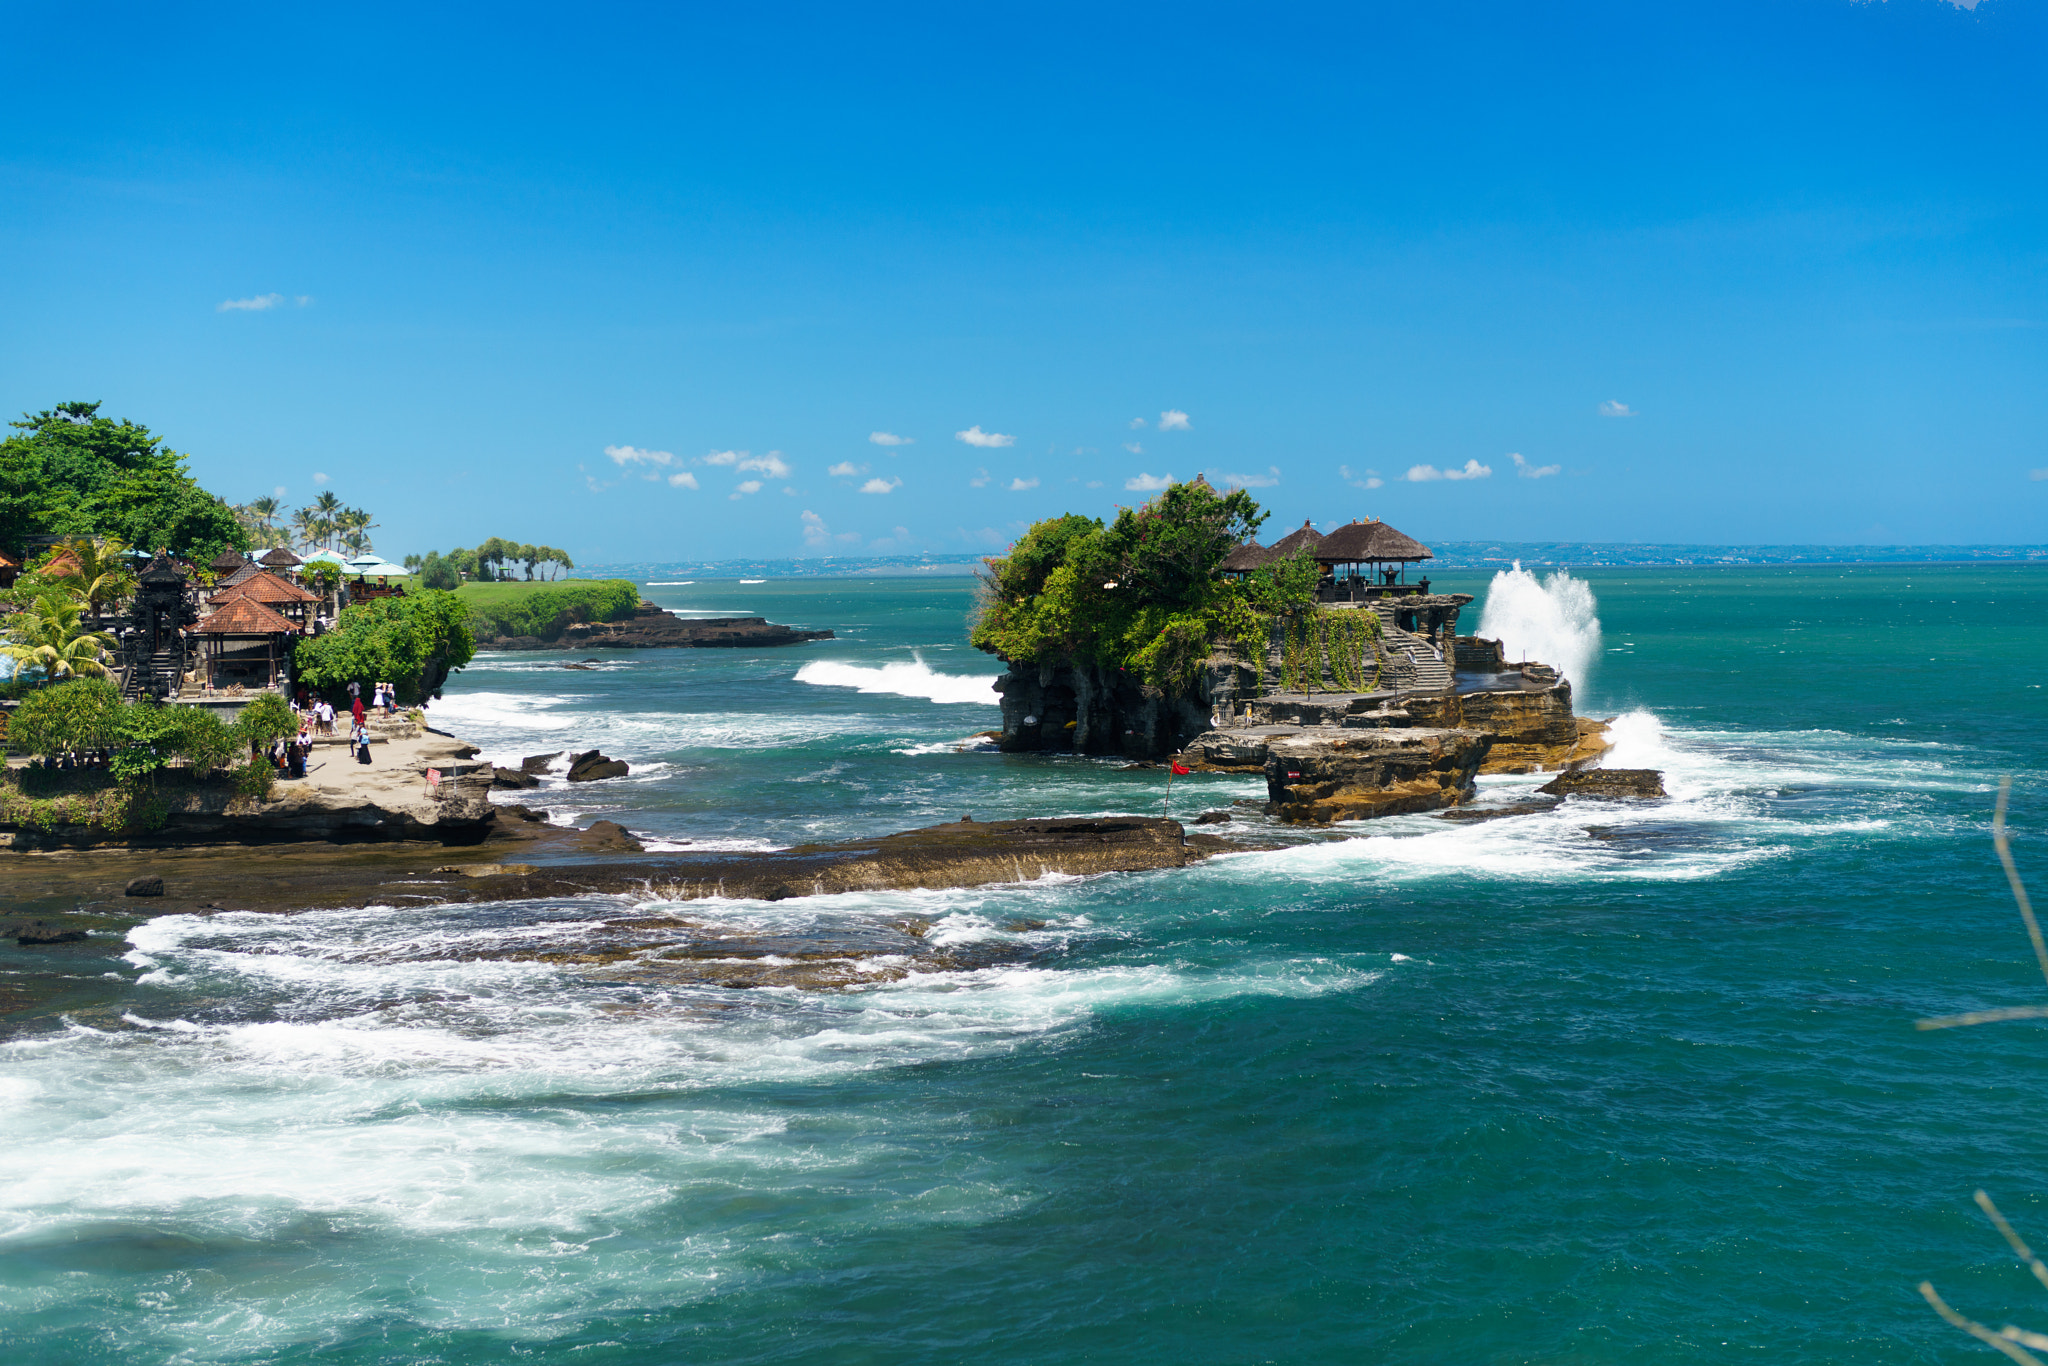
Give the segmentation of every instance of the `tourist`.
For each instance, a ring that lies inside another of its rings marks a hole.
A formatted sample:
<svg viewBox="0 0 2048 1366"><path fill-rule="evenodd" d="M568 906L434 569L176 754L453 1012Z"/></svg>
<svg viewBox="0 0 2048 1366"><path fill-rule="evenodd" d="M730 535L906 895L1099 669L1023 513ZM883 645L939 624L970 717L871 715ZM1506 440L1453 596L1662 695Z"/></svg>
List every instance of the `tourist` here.
<svg viewBox="0 0 2048 1366"><path fill-rule="evenodd" d="M359 723L355 731L355 757L358 764L367 765L371 763L370 748L370 737L366 727Z"/></svg>
<svg viewBox="0 0 2048 1366"><path fill-rule="evenodd" d="M351 694L351 706L352 724L357 728L363 728L365 721L365 708L361 698L359 688L353 682L350 686Z"/></svg>

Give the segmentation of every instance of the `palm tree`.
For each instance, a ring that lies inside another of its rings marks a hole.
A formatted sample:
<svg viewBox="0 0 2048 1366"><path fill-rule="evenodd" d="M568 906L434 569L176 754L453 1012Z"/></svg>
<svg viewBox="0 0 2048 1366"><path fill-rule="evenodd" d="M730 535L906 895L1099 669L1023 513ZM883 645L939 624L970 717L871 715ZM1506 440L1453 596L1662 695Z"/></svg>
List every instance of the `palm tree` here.
<svg viewBox="0 0 2048 1366"><path fill-rule="evenodd" d="M78 565L75 570L55 577L56 581L78 595L97 620L106 607L128 596L137 584L128 555L131 546L118 538L108 537L100 540L78 535L61 543L55 548L57 558L68 557Z"/></svg>
<svg viewBox="0 0 2048 1366"><path fill-rule="evenodd" d="M252 500L245 506L247 511L266 530L271 527L280 510L280 501L276 496L266 495Z"/></svg>
<svg viewBox="0 0 2048 1366"><path fill-rule="evenodd" d="M4 653L14 661L17 669L40 669L47 679L104 676L107 671L102 656L116 647L110 633L90 629L81 621L86 604L82 596L50 591L38 597L29 609L18 614L10 621Z"/></svg>
<svg viewBox="0 0 2048 1366"><path fill-rule="evenodd" d="M321 518L315 508L309 506L298 509L293 513L291 527L300 549L311 550L318 547L322 534Z"/></svg>
<svg viewBox="0 0 2048 1366"><path fill-rule="evenodd" d="M325 490L316 498L312 507L321 524L322 534L332 548L331 540L341 527L340 517L346 510L336 495L330 490Z"/></svg>

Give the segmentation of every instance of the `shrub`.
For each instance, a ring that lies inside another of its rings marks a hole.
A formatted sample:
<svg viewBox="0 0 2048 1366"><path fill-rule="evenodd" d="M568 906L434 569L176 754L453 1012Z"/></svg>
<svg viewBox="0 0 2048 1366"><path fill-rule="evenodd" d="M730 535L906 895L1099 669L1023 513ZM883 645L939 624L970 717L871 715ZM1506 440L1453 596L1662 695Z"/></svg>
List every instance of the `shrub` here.
<svg viewBox="0 0 2048 1366"><path fill-rule="evenodd" d="M115 684L100 677L68 681L34 691L15 711L9 727L8 744L17 751L40 756L58 755L110 747L117 742L124 705Z"/></svg>
<svg viewBox="0 0 2048 1366"><path fill-rule="evenodd" d="M321 691L340 688L352 681L366 685L387 680L396 686L400 703L411 703L439 690L448 673L467 665L475 650L467 606L452 593L430 590L403 597L380 598L345 609L331 632L299 642L295 652L298 678Z"/></svg>
<svg viewBox="0 0 2048 1366"><path fill-rule="evenodd" d="M298 724L288 703L275 692L264 691L255 695L238 715L231 732L223 730L231 745L259 751L268 748L275 740L293 735L297 732Z"/></svg>

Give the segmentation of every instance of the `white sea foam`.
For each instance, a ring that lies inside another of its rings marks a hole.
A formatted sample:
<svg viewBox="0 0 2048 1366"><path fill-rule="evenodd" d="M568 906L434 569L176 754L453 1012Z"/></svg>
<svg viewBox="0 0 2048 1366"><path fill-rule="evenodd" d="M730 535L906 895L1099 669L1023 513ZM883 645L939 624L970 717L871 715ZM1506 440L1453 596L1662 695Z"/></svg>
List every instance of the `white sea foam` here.
<svg viewBox="0 0 2048 1366"><path fill-rule="evenodd" d="M862 693L892 694L925 699L937 703L965 703L996 705L1000 700L993 687L997 676L948 675L934 672L919 655L910 662L893 662L876 667L822 659L804 664L795 675L797 681L822 686L854 688Z"/></svg>
<svg viewBox="0 0 2048 1366"><path fill-rule="evenodd" d="M1502 641L1509 662L1526 659L1551 665L1582 690L1600 646L1601 630L1591 585L1559 569L1540 581L1517 561L1511 570L1497 572L1488 589L1479 627L1479 636Z"/></svg>

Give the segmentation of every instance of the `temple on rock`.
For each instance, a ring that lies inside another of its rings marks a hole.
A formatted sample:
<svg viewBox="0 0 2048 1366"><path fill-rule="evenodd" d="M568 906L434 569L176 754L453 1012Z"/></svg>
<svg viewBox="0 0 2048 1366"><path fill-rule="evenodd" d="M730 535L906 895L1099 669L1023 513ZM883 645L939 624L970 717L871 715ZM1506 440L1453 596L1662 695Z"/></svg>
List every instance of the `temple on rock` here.
<svg viewBox="0 0 2048 1366"><path fill-rule="evenodd" d="M1571 682L1545 663L1509 663L1499 642L1458 634L1459 617L1473 595L1434 591L1423 566L1434 557L1428 547L1377 519L1353 521L1320 535L1308 522L1269 546L1244 543L1221 561L1220 574L1244 576L1305 551L1321 568L1312 609L1272 617L1263 643L1217 640L1194 682L1180 691L1141 687L1125 672L1083 662L1015 662L996 686L1003 696L1002 749L1118 753L1141 760L1171 754L1200 769L1266 773L1274 811L1287 819L1320 822L1440 808L1470 799L1478 772L1535 772L1579 767L1606 749L1605 725L1573 716Z"/></svg>

